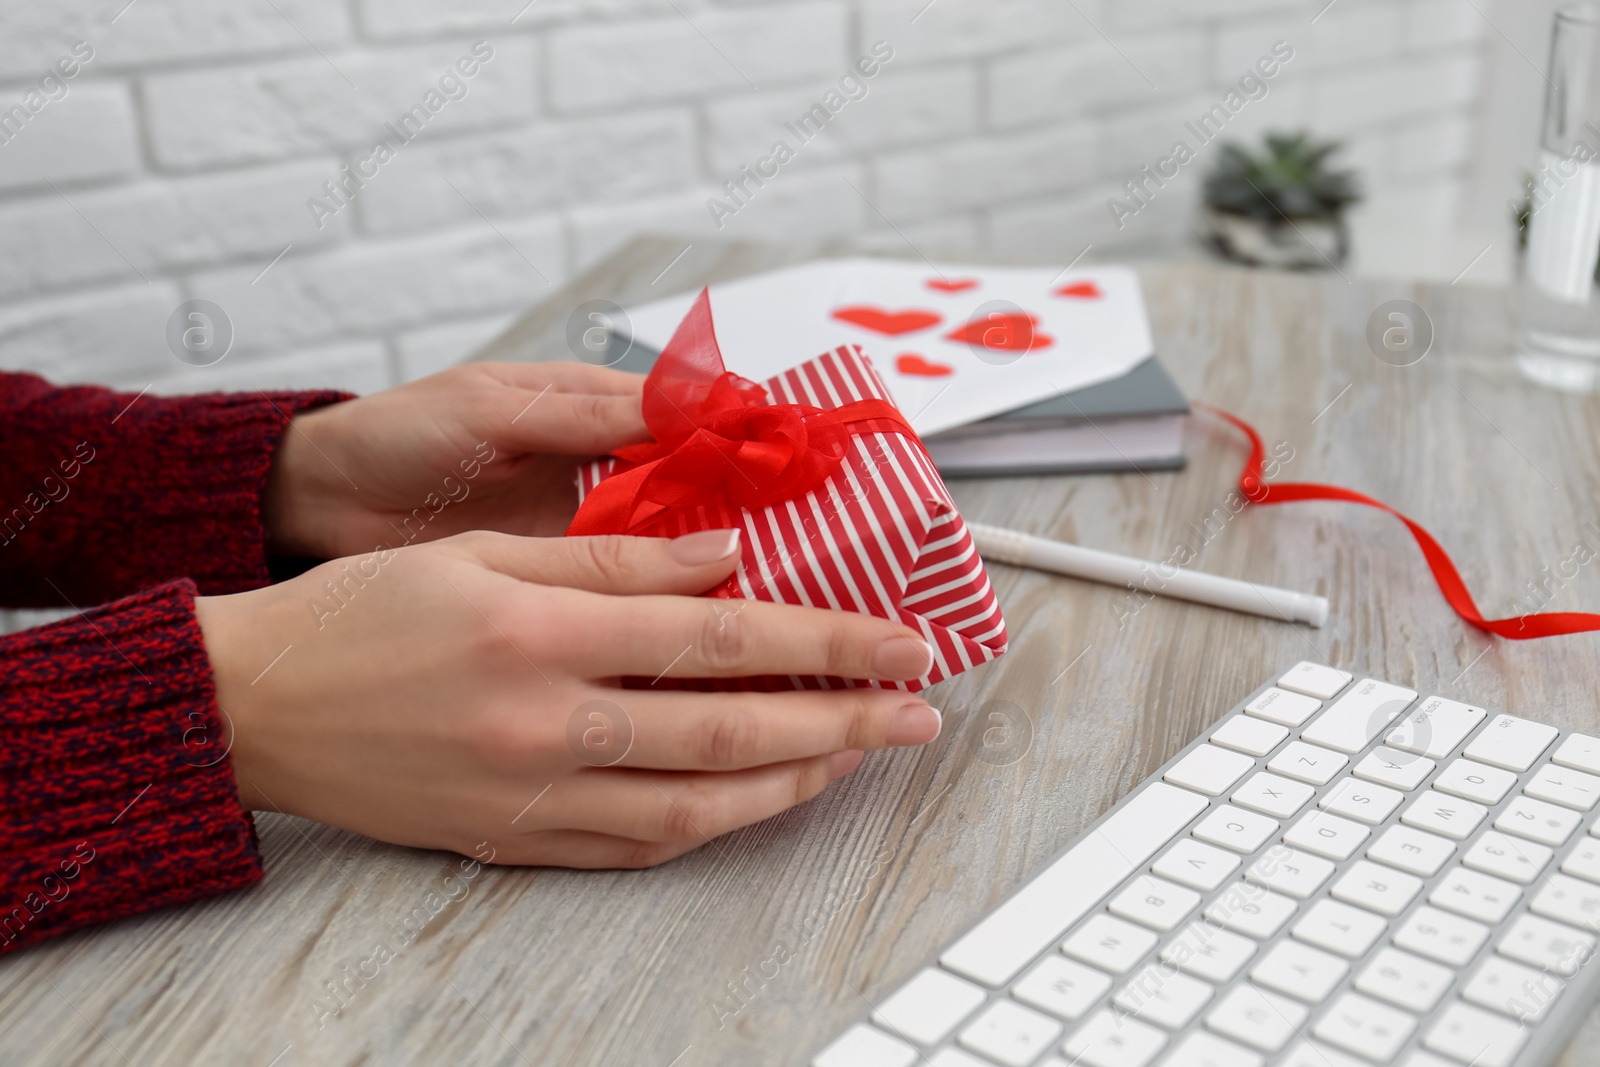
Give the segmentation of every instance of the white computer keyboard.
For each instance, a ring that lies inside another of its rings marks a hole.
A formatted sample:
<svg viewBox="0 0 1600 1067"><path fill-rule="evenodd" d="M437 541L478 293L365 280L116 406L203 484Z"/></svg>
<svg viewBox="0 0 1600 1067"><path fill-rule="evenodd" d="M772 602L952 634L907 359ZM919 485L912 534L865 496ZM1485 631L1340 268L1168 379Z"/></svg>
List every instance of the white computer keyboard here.
<svg viewBox="0 0 1600 1067"><path fill-rule="evenodd" d="M1256 692L1127 796L1044 870L810 1061L816 1067L1146 1067L1357 1067L1376 1063L1422 1067L1533 1067L1556 1059L1600 993L1600 963L1593 961L1600 924L1600 739L1351 674L1302 662Z"/></svg>

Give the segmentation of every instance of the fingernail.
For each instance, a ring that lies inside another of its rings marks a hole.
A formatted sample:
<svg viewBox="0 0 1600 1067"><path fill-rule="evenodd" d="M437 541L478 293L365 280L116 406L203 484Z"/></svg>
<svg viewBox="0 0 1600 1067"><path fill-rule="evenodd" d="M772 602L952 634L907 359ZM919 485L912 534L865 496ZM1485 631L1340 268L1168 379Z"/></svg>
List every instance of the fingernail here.
<svg viewBox="0 0 1600 1067"><path fill-rule="evenodd" d="M847 750L833 753L829 758L829 770L830 778L835 780L849 774L857 768L863 760L864 752L860 750Z"/></svg>
<svg viewBox="0 0 1600 1067"><path fill-rule="evenodd" d="M872 671L879 676L895 679L909 679L923 677L931 670L934 657L932 647L918 638L895 637L884 641L874 651L871 661Z"/></svg>
<svg viewBox="0 0 1600 1067"><path fill-rule="evenodd" d="M897 710L891 720L886 735L886 744L890 746L906 746L926 744L938 736L942 726L942 716L938 710L926 704L918 703L904 706Z"/></svg>
<svg viewBox="0 0 1600 1067"><path fill-rule="evenodd" d="M741 530L734 528L702 531L688 534L672 539L667 550L674 560L686 566L700 566L724 560L738 550Z"/></svg>

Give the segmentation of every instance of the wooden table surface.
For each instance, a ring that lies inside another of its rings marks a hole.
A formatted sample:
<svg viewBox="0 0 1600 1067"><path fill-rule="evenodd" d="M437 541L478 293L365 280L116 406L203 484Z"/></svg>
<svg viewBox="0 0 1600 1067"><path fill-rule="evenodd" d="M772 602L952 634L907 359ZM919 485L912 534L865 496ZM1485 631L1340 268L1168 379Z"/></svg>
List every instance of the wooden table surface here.
<svg viewBox="0 0 1600 1067"><path fill-rule="evenodd" d="M799 1063L995 904L1220 713L1284 665L1309 658L1574 728L1600 731L1600 635L1517 643L1491 639L1463 624L1446 607L1399 523L1363 508L1313 504L1246 509L1202 547L1199 569L1328 595L1332 617L1321 631L1159 599L1129 614L1125 591L999 566L989 569L1012 633L1008 656L929 692L945 713L945 735L922 750L878 753L815 801L647 873L484 868L472 881L449 881L456 857L389 846L286 816L257 817L267 876L257 889L75 935L0 961L0 1063L51 1065L551 1064L643 1067ZM1336 274L1298 277L1182 264L1141 269L1159 352L1185 392L1252 419L1267 441L1293 450L1281 478L1339 482L1395 504L1431 528L1453 554L1487 614L1498 617L1582 543L1600 550L1600 400L1556 395L1520 381L1508 357L1512 312L1502 290L1351 283ZM1149 558L1166 557L1223 503L1243 456L1240 438L1201 416L1189 422L1186 472L953 482L954 496L966 516ZM571 308L592 297L630 303L824 253L822 246L694 243L642 238L527 315L481 354L487 358L570 358L564 332ZM1404 368L1378 361L1363 339L1369 314L1392 297L1425 307L1437 334L1427 358ZM1600 609L1600 567L1586 566L1554 588L1554 609ZM335 1017L327 987L359 968L380 942L402 945L381 967L370 963ZM1593 1015L1564 1063L1596 1063L1600 1013ZM1020 733L986 746L987 713L1009 707Z"/></svg>

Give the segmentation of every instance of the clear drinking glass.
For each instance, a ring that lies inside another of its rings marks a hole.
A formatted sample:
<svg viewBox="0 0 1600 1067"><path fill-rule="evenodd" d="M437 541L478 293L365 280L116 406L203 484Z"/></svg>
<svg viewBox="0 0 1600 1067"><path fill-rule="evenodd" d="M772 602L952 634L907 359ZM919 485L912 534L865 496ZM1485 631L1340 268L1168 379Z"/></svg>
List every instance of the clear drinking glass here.
<svg viewBox="0 0 1600 1067"><path fill-rule="evenodd" d="M1600 391L1600 297L1596 291L1596 270L1600 255L1600 4L1580 3L1559 8L1554 21L1540 144L1540 162L1529 191L1526 250L1520 287L1521 326L1517 342L1517 359L1522 372L1531 379L1570 392Z"/></svg>

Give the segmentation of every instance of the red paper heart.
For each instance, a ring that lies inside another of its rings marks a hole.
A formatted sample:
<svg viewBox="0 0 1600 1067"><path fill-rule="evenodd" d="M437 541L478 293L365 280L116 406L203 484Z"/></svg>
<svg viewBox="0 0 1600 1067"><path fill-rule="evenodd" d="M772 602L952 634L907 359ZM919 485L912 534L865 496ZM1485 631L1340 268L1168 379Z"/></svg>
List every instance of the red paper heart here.
<svg viewBox="0 0 1600 1067"><path fill-rule="evenodd" d="M1065 297L1072 297L1086 299L1100 299L1104 295L1094 281L1081 281L1064 285L1054 290L1055 295Z"/></svg>
<svg viewBox="0 0 1600 1067"><path fill-rule="evenodd" d="M954 373L954 368L949 365L930 361L915 353L902 353L896 358L895 369L905 375L933 377L944 377Z"/></svg>
<svg viewBox="0 0 1600 1067"><path fill-rule="evenodd" d="M994 350L1015 351L1028 351L1053 345L1054 337L1036 331L1039 324L1037 317L1027 313L991 312L986 318L972 320L946 335L947 339Z"/></svg>
<svg viewBox="0 0 1600 1067"><path fill-rule="evenodd" d="M871 306L859 305L838 308L831 313L834 318L888 336L895 336L920 330L939 324L943 317L934 312L919 310L889 311Z"/></svg>
<svg viewBox="0 0 1600 1067"><path fill-rule="evenodd" d="M946 292L961 292L977 287L979 283L978 279L967 278L958 279L933 278L926 281L926 286L931 289Z"/></svg>

